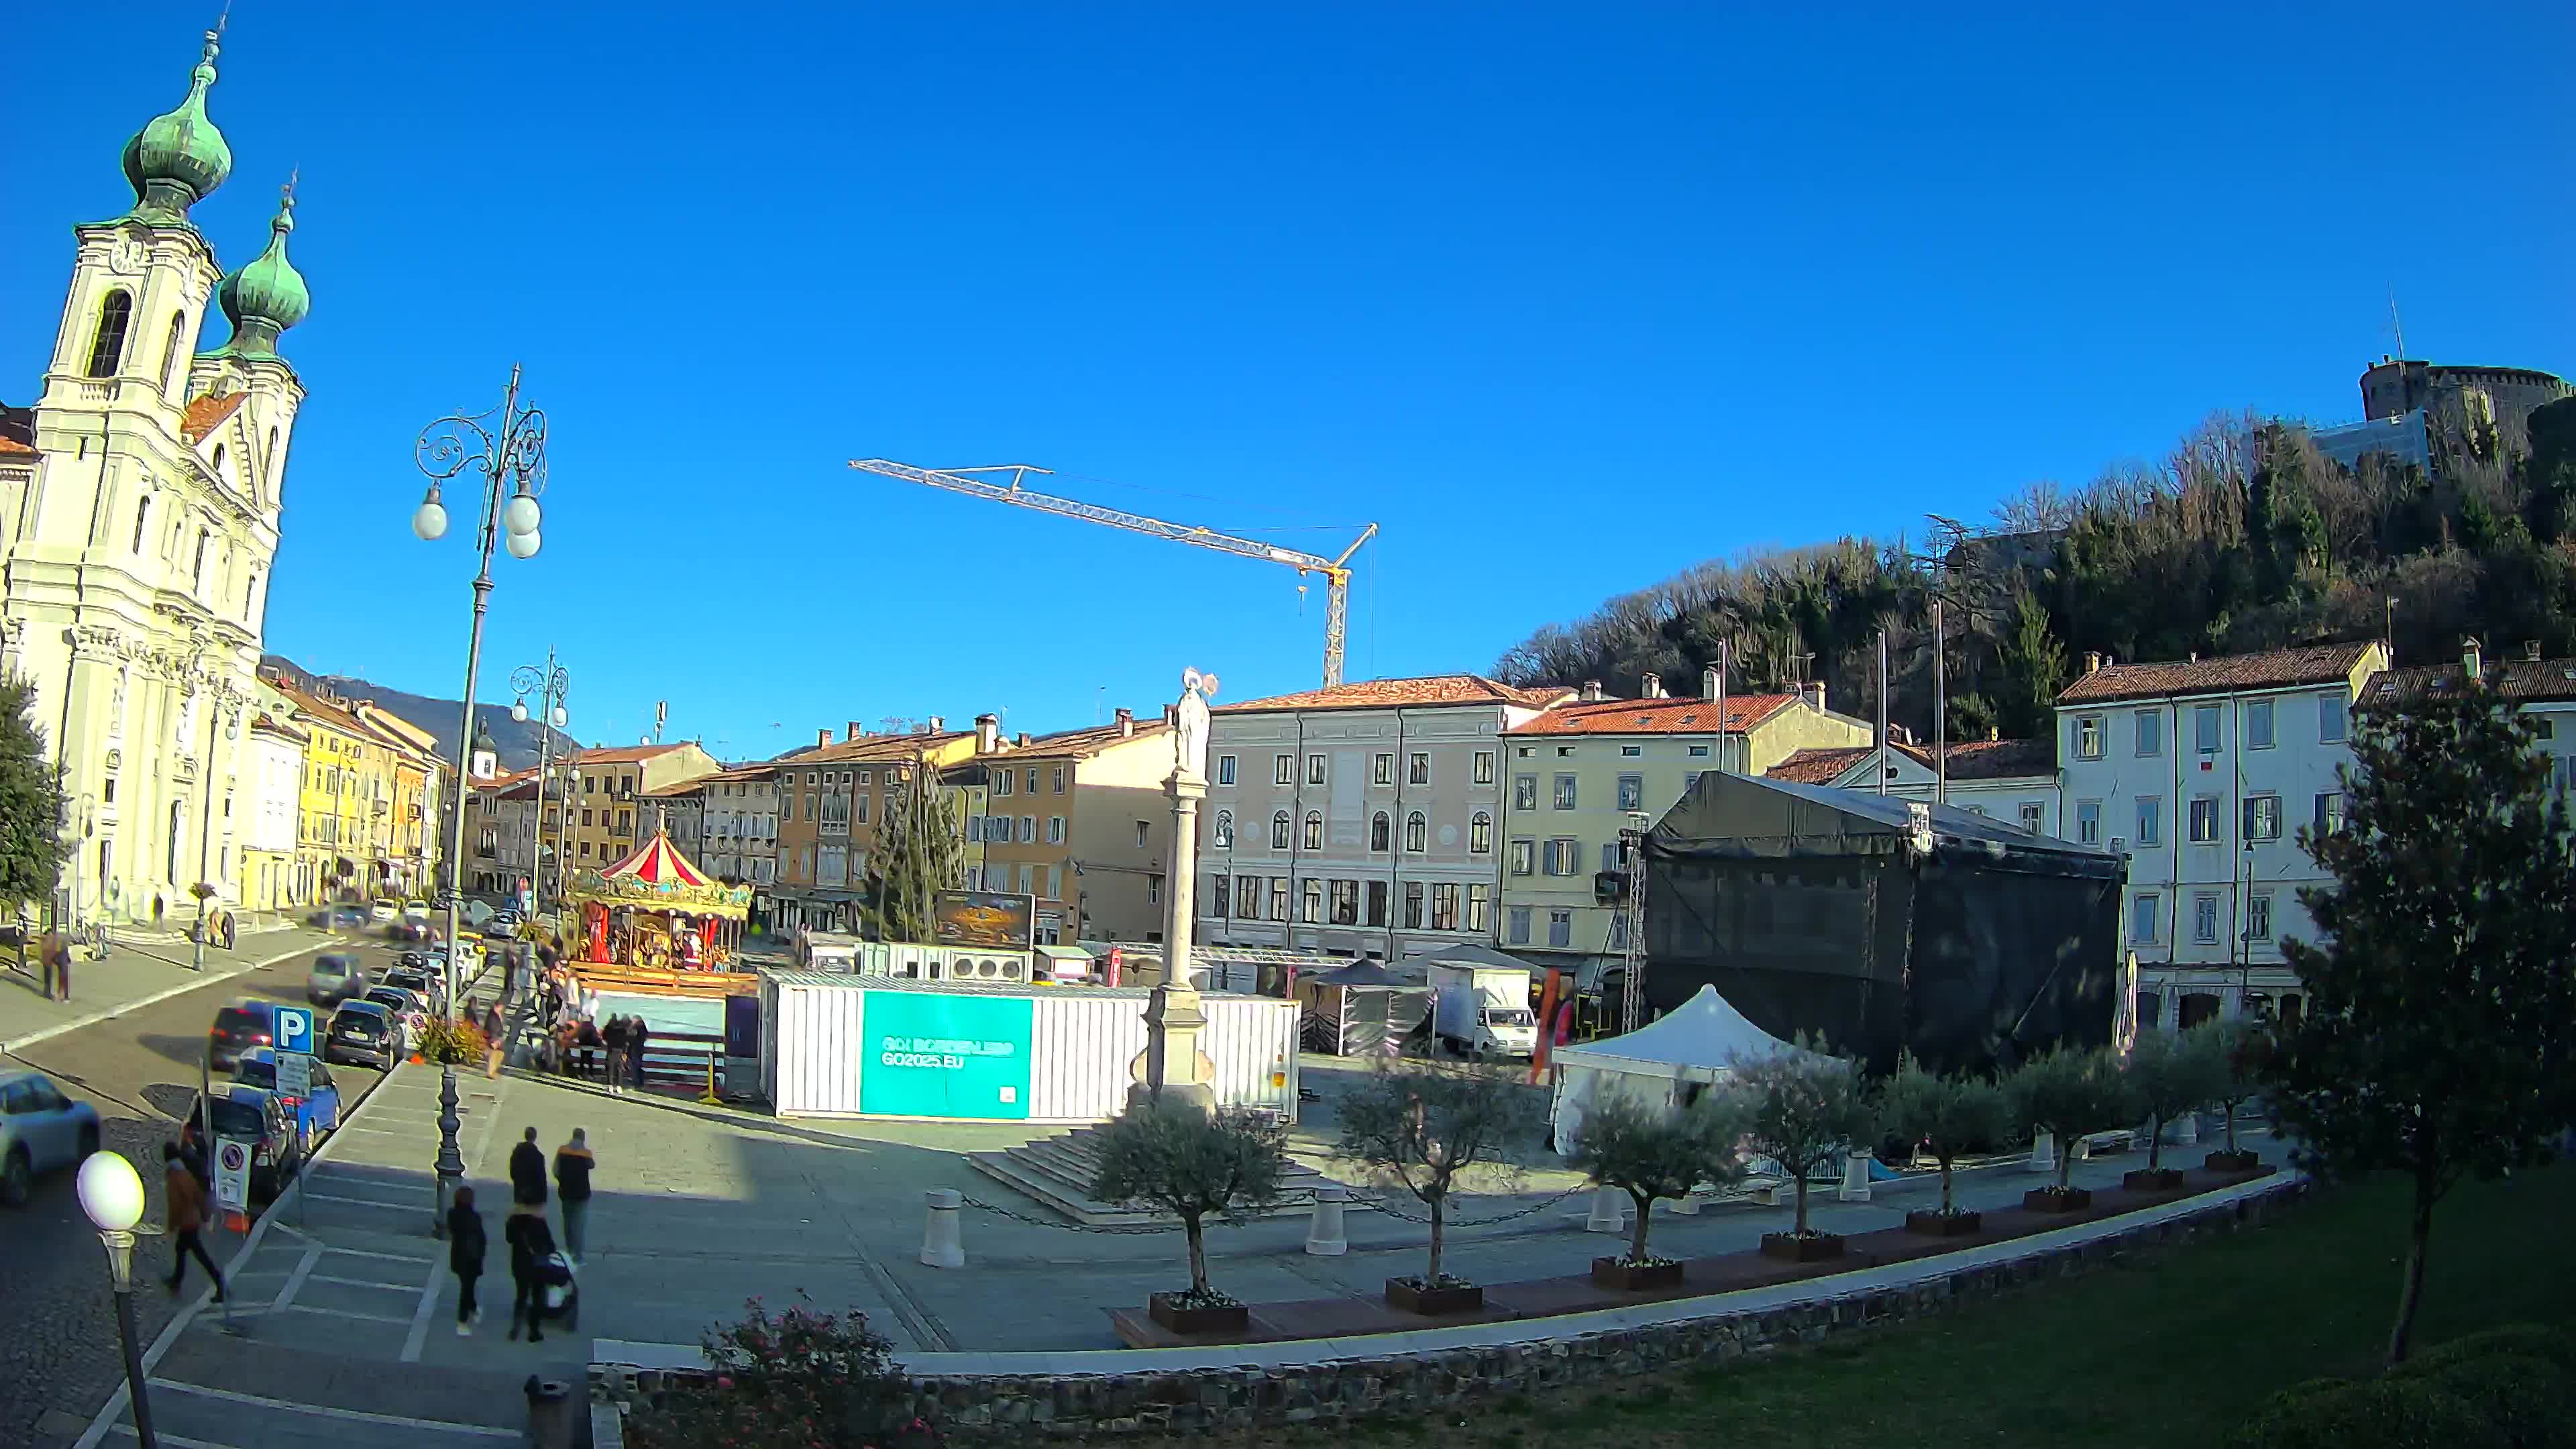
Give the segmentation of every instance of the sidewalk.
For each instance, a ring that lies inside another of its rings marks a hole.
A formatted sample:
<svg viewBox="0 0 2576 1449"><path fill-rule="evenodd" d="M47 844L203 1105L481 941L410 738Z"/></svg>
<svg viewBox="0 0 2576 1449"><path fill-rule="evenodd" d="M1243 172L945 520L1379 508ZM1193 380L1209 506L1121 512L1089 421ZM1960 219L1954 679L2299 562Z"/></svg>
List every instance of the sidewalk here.
<svg viewBox="0 0 2576 1449"><path fill-rule="evenodd" d="M295 926L239 934L232 952L209 946L202 973L191 968L193 948L182 933L175 939L119 931L112 939L112 953L103 960L76 962L72 970L72 1000L67 1003L45 999L38 975L0 967L0 1052L15 1052L49 1038L164 999L326 947L339 939L331 933Z"/></svg>

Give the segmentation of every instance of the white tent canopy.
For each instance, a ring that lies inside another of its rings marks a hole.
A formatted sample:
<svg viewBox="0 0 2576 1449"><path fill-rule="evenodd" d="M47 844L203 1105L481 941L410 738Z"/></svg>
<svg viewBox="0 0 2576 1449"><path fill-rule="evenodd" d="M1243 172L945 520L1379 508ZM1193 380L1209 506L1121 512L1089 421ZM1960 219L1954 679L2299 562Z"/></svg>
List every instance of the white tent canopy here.
<svg viewBox="0 0 2576 1449"><path fill-rule="evenodd" d="M1553 1141L1559 1154L1568 1153L1587 1106L1614 1095L1652 1106L1684 1107L1707 1086L1722 1081L1738 1062L1781 1054L1813 1055L1764 1031L1740 1013L1708 984L1691 1000L1636 1031L1594 1043L1557 1049L1551 1057L1557 1069Z"/></svg>

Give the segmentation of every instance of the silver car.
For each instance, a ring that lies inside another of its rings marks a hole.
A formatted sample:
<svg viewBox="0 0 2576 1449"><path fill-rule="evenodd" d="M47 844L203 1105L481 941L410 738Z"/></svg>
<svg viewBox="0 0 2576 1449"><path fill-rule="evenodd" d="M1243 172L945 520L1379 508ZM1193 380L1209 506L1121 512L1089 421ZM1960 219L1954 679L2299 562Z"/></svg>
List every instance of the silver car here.
<svg viewBox="0 0 2576 1449"><path fill-rule="evenodd" d="M61 1168L74 1168L100 1147L99 1115L90 1104L70 1100L43 1074L31 1071L0 1073L0 1201L13 1208L28 1202L36 1175Z"/></svg>

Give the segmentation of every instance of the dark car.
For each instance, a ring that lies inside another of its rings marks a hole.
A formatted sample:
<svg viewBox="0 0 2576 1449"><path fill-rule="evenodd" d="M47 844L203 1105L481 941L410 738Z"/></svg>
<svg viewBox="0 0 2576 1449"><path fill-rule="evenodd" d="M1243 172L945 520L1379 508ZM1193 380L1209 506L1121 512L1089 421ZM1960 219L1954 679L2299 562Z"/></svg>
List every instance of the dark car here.
<svg viewBox="0 0 2576 1449"><path fill-rule="evenodd" d="M237 1064L244 1052L256 1047L273 1045L275 1028L274 1003L244 999L219 1009L209 1033L209 1059L214 1069L228 1072Z"/></svg>
<svg viewBox="0 0 2576 1449"><path fill-rule="evenodd" d="M301 1163L301 1148L293 1116L269 1091L237 1085L218 1089L209 1106L201 1093L192 1105L181 1135L182 1150L210 1164L214 1159L200 1139L201 1125L210 1109L217 1139L246 1139L254 1144L248 1182L249 1196L254 1205L271 1201Z"/></svg>
<svg viewBox="0 0 2576 1449"><path fill-rule="evenodd" d="M385 1005L373 1000L346 1002L332 1015L323 1046L324 1060L329 1063L367 1065L389 1070L401 1051L401 1028Z"/></svg>
<svg viewBox="0 0 2576 1449"><path fill-rule="evenodd" d="M431 937L431 927L425 922L402 917L384 926L384 933L388 940L401 945L417 945L425 942Z"/></svg>

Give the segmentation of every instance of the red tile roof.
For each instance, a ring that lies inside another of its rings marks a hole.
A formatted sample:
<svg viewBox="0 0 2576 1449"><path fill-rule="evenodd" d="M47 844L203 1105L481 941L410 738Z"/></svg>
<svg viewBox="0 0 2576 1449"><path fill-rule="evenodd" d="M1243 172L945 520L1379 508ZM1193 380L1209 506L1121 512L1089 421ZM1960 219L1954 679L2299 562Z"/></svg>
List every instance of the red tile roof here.
<svg viewBox="0 0 2576 1449"><path fill-rule="evenodd" d="M2105 666L2078 678L2056 698L2061 705L2293 687L2338 682L2347 678L2365 655L2378 647L2374 641L2315 645L2260 653L2170 662Z"/></svg>
<svg viewBox="0 0 2576 1449"><path fill-rule="evenodd" d="M607 764L640 763L682 748L680 742L670 744L581 749L575 753L574 760L577 764Z"/></svg>
<svg viewBox="0 0 2576 1449"><path fill-rule="evenodd" d="M1796 783L1821 786L1830 785L1854 765L1875 752L1875 747L1803 748L1765 771L1765 777Z"/></svg>
<svg viewBox="0 0 2576 1449"><path fill-rule="evenodd" d="M182 432L189 443L194 444L201 441L242 406L247 397L247 393L232 393L220 397L209 395L196 398L187 404L181 419Z"/></svg>
<svg viewBox="0 0 2576 1449"><path fill-rule="evenodd" d="M38 450L32 446L9 437L0 436L0 456L38 456Z"/></svg>
<svg viewBox="0 0 2576 1449"><path fill-rule="evenodd" d="M1123 734L1117 724L1078 728L1035 737L1026 746L1013 746L1007 752L1013 759L1088 758L1107 748L1137 739L1166 733L1171 727L1160 718L1135 720L1132 735Z"/></svg>
<svg viewBox="0 0 2576 1449"><path fill-rule="evenodd" d="M2482 663L2481 677L2505 699L2526 702L2550 702L2576 700L2576 659L2500 660L2490 657ZM2458 690L2463 676L2461 665L2453 664L2392 670L2379 675L2363 693L2361 703L2364 708L2384 708L2420 698L2427 693Z"/></svg>
<svg viewBox="0 0 2576 1449"><path fill-rule="evenodd" d="M1453 674L1363 681L1221 706L1221 713L1310 709L1363 709L1485 704L1490 703L1540 709L1571 697L1573 691L1552 687L1520 688L1474 674Z"/></svg>
<svg viewBox="0 0 2576 1449"><path fill-rule="evenodd" d="M1947 777L1952 783L2052 775L2056 769L2054 739L1965 741L1949 745ZM1814 785L1829 785L1876 752L1876 746L1801 749L1766 772L1767 777ZM1889 747L1929 770L1934 768L1935 752L1928 747L1897 742Z"/></svg>
<svg viewBox="0 0 2576 1449"><path fill-rule="evenodd" d="M967 736L968 732L951 731L937 734L864 735L855 740L842 740L782 758L779 765L798 767L855 762L863 763L883 760L916 761L932 749Z"/></svg>
<svg viewBox="0 0 2576 1449"><path fill-rule="evenodd" d="M1666 697L1640 700L1611 700L1567 703L1507 730L1513 735L1716 733L1719 728L1716 701L1692 697ZM1729 695L1725 702L1725 731L1740 734L1798 700L1794 694Z"/></svg>

